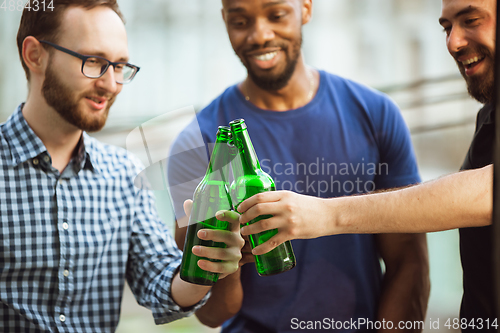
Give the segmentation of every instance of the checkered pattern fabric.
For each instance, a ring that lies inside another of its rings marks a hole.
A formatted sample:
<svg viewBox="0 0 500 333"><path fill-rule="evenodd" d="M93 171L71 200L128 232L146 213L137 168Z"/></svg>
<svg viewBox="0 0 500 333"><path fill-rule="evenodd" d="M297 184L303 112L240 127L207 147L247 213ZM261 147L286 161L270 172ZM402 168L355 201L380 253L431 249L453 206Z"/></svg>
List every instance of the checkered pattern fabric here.
<svg viewBox="0 0 500 333"><path fill-rule="evenodd" d="M84 133L77 152L67 168L61 173L51 166L51 160L44 145L28 125L23 116L21 105L6 123L0 125L0 332L113 332L118 324L125 277L139 304L151 309L156 323L166 323L191 314L205 302L208 295L197 305L189 309L181 309L172 299L170 291L171 281L181 261L181 253L157 214L152 192L134 187L134 180L141 168L139 162L122 149L102 144Z"/></svg>

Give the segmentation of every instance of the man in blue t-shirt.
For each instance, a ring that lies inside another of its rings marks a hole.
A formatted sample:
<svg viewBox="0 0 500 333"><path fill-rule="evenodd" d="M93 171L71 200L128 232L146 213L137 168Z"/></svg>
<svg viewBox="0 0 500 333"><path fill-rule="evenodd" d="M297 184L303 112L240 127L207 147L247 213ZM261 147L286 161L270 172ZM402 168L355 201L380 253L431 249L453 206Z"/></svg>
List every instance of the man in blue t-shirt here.
<svg viewBox="0 0 500 333"><path fill-rule="evenodd" d="M280 2L224 0L222 12L232 46L248 72L247 78L240 84L230 87L197 115L193 121L179 136L172 147L168 173L178 224L175 241L183 248L187 222L182 209L183 201L192 198L195 187L206 170L211 147L218 127L238 118L244 118L263 170L272 176L278 189L324 198L341 196L409 185L420 181L408 130L396 106L384 95L357 83L306 66L301 53L301 27L311 19L312 0L289 0ZM224 323L222 332L289 332L307 328L315 330L341 328L346 331L366 331L390 329L401 321L424 321L429 291L427 251L425 234L382 234L378 235L339 235L310 240L294 240L292 244L297 260L297 267L277 276L261 277L256 273L248 247L239 271L216 284L206 305L196 313L202 323L215 327ZM385 262L385 272L381 269L380 258Z"/></svg>

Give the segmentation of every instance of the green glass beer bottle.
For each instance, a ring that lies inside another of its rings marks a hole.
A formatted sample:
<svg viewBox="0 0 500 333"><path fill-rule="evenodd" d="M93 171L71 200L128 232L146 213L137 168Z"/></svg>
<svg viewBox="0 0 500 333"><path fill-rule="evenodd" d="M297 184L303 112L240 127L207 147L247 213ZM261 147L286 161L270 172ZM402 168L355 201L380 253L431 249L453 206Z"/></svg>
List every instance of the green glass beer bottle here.
<svg viewBox="0 0 500 333"><path fill-rule="evenodd" d="M238 155L231 161L234 177L234 181L231 187L235 209L243 201L258 193L275 190L275 185L273 179L261 169L257 156L249 136L246 125L243 119L230 121L233 143L238 151ZM291 243L289 240L264 255L255 255L256 268L259 275L264 276L282 273L295 267L296 262ZM248 236L252 249L265 242L279 232L275 229ZM273 215L262 215L249 222L247 225L272 216Z"/></svg>
<svg viewBox="0 0 500 333"><path fill-rule="evenodd" d="M203 270L197 265L199 259L207 259L196 256L192 252L193 246L202 245L200 246L226 248L226 243L208 241L199 239L197 235L198 231L205 228L223 230L230 230L229 222L219 221L215 216L216 212L220 210L228 210L232 209L231 199L229 193L229 185L226 177L229 175L231 131L229 127L220 126L218 130L216 140L207 171L204 177L195 190L193 197L193 204L186 235L180 272L181 279L191 283L203 285L213 285L218 280L219 274Z"/></svg>

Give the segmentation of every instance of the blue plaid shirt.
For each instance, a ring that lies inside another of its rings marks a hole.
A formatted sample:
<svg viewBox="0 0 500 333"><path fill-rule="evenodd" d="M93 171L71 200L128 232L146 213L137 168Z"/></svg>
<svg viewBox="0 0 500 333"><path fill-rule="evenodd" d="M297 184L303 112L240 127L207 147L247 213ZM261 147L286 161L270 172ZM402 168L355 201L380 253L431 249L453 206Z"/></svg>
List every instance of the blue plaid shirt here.
<svg viewBox="0 0 500 333"><path fill-rule="evenodd" d="M51 166L51 159L44 145L23 118L22 106L0 127L0 332L111 332L115 330L119 320L122 295L126 278L139 304L151 309L156 323L166 323L191 314L205 302L208 295L197 305L189 309L181 309L172 299L170 289L172 279L180 264L182 255L165 226L158 217L152 192L134 187L135 176L141 171L140 163L123 149L102 144L84 133L71 162L62 173Z"/></svg>

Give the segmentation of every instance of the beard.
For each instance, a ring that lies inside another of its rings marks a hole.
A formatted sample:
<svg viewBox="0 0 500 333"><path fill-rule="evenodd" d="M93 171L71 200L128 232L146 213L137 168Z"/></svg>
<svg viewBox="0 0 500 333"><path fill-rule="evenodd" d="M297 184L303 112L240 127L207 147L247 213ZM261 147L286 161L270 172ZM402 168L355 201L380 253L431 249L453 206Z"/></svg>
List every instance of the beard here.
<svg viewBox="0 0 500 333"><path fill-rule="evenodd" d="M459 62L455 60L461 74L466 82L469 95L481 103L485 104L493 102L494 90L494 72L495 54L482 45L462 51L460 51L454 54L454 58L469 54L480 54L485 57L483 61L489 60L489 65L485 69L485 73L480 76L468 76L466 75L464 66Z"/></svg>
<svg viewBox="0 0 500 333"><path fill-rule="evenodd" d="M44 81L42 87L42 93L48 105L52 107L65 121L82 130L88 132L95 132L101 130L104 126L106 122L110 108L115 100L116 96L108 100L107 106L101 115L97 117L92 117L79 108L79 101L83 99L87 96L93 95L102 97L106 94L92 91L86 92L79 95L75 93L60 80L54 70L51 61L47 67Z"/></svg>
<svg viewBox="0 0 500 333"><path fill-rule="evenodd" d="M300 54L302 43L302 32L299 38L293 40L289 43L276 43L268 42L262 47L259 46L248 49L244 53L260 49L261 48L278 47L285 51L285 61L286 59L285 68L280 73L274 74L270 72L261 75L257 74L243 57L239 57L246 68L248 75L255 84L260 88L264 90L276 91L282 89L287 85L295 70Z"/></svg>

